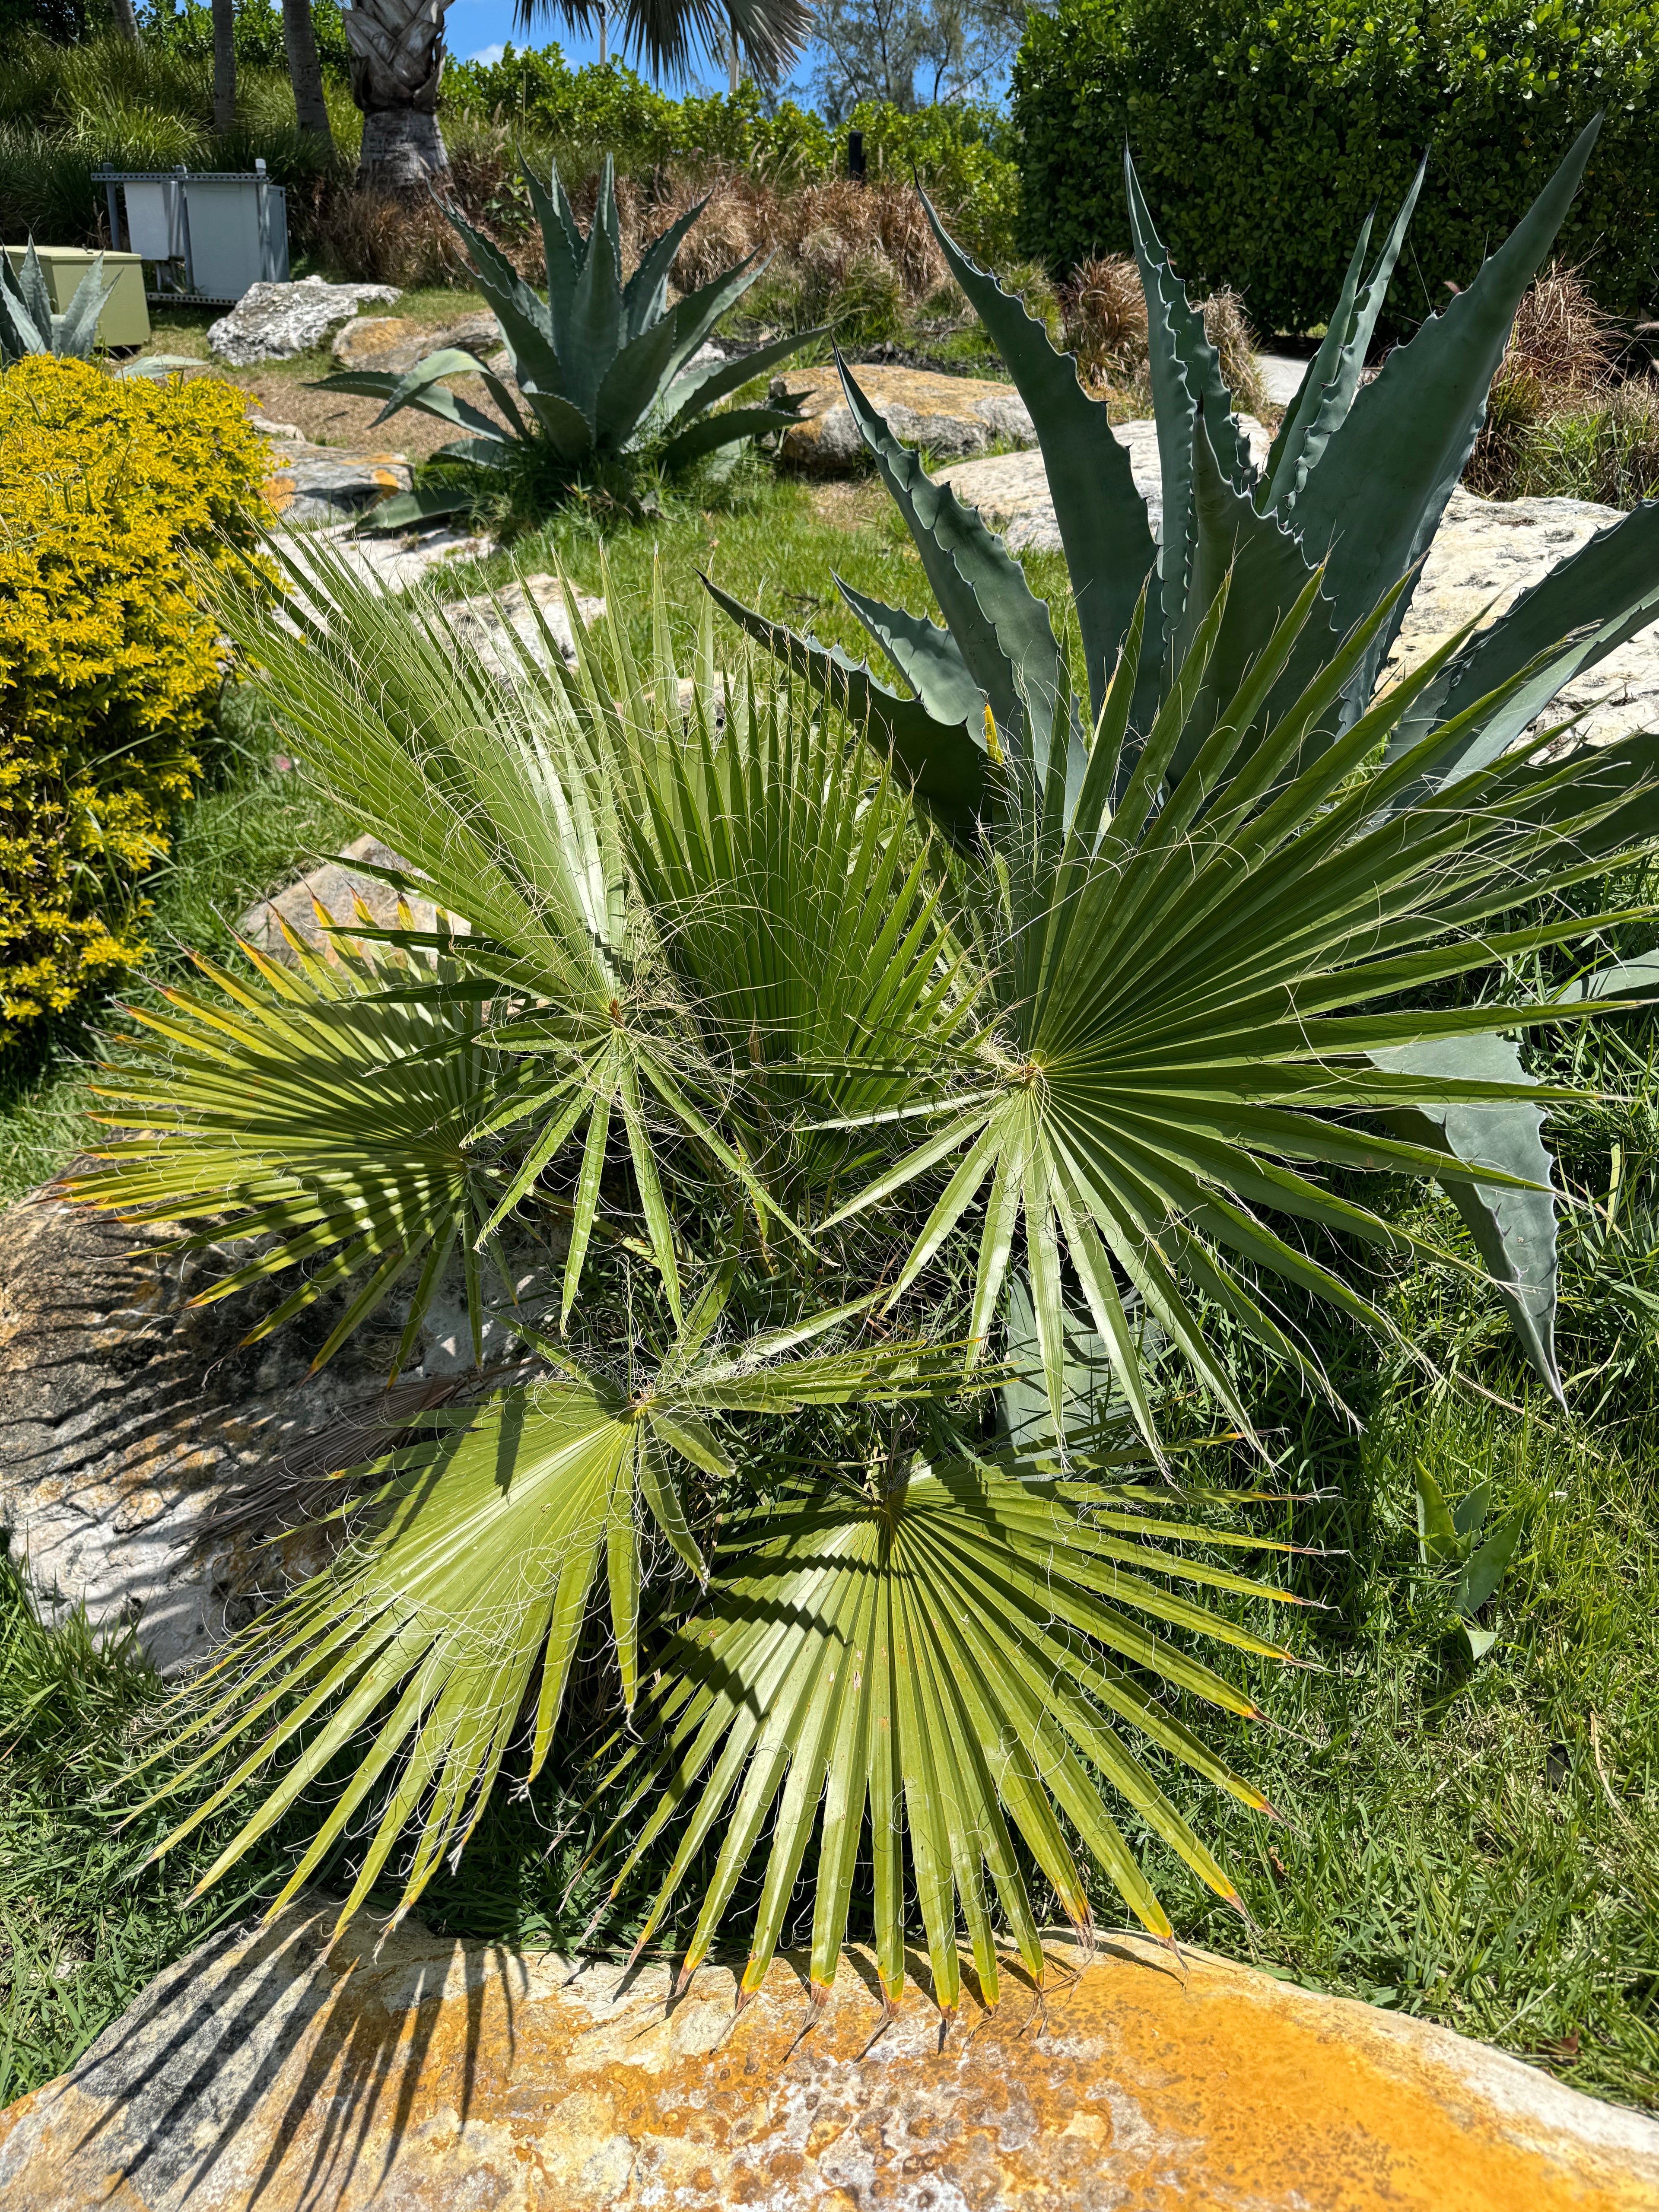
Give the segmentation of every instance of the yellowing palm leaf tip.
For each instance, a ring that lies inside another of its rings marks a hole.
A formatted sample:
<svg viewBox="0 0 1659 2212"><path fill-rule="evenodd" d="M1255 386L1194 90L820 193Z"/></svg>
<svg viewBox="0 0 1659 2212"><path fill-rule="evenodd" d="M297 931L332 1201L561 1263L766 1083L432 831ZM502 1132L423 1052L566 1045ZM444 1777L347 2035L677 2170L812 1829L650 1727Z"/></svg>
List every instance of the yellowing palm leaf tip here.
<svg viewBox="0 0 1659 2212"><path fill-rule="evenodd" d="M467 1841L500 1778L559 1779L592 1825L569 1908L638 1948L672 1937L690 1974L746 1892L749 1994L810 1893L812 1987L827 1991L855 1908L894 2003L916 1923L940 2006L956 2006L963 1950L993 2002L1000 1935L1039 1978L1049 1898L1085 1936L1107 1889L1160 1937L1174 1931L1121 1820L1242 1911L1239 1889L1176 1800L1193 1779L1274 1811L1201 1728L1265 1716L1200 1647L1295 1664L1307 1598L1228 1562L1292 1553L1238 1522L1266 1493L1206 1479L1199 1447L1260 1453L1249 1378L1265 1362L1327 1388L1308 1315L1388 1334L1356 1265L1447 1255L1365 1199L1367 1175L1437 1180L1455 1200L1528 1358L1555 1392L1553 1186L1543 1116L1573 1094L1533 1080L1515 1039L1650 996L1650 964L1605 970L1571 996L1519 992L1535 956L1653 910L1567 914L1565 894L1653 851L1659 832L1659 740L1557 754L1549 699L1659 605L1659 509L1638 508L1516 605L1378 688L1419 561L1473 439L1515 302L1566 210L1592 131L1477 280L1362 388L1358 375L1420 179L1374 260L1367 226L1310 377L1258 474L1237 434L1218 368L1127 178L1149 310L1166 507L1160 547L1102 412L1019 306L939 235L1025 395L1043 444L1075 593L1065 641L997 538L892 437L844 371L849 405L914 535L945 624L845 592L905 687L712 591L686 651L659 582L638 653L615 591L567 668L550 635L490 669L426 599L390 599L315 551L283 617L228 589L222 619L295 755L398 858L395 925L335 917L329 953L245 954L167 998L103 1083L106 1155L76 1196L252 1251L208 1296L259 1289L322 1362L373 1322L394 1369L416 1366L434 1298L463 1289L477 1364L466 1388L330 1486L331 1563L233 1640L179 1698L149 1769L159 1797L198 1793L177 1835L254 1793L209 1881L322 1794L288 1887L345 1866L344 1915L389 1886L405 1911ZM717 599L758 643L716 642Z"/></svg>

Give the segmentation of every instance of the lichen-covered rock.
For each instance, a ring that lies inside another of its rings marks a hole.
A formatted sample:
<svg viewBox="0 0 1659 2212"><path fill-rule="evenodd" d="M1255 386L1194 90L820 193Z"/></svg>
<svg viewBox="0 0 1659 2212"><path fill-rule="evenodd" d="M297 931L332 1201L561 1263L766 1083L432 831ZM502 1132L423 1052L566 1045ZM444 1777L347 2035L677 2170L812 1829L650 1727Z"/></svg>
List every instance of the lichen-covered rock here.
<svg viewBox="0 0 1659 2212"><path fill-rule="evenodd" d="M284 441L272 451L272 472L264 483L264 498L284 530L307 529L350 520L391 494L412 489L413 471L404 453L389 450L359 454L343 448L315 446L301 440Z"/></svg>
<svg viewBox="0 0 1659 2212"><path fill-rule="evenodd" d="M860 366L854 371L860 387L899 437L937 457L954 459L985 453L993 444L1032 447L1036 441L1030 416L1016 390L1010 385L895 367ZM832 368L788 369L773 385L801 398L801 422L784 434L783 459L806 471L841 471L860 462L865 450L846 402L837 372Z"/></svg>
<svg viewBox="0 0 1659 2212"><path fill-rule="evenodd" d="M257 283L246 290L233 309L210 325L207 335L210 350L233 367L246 367L268 360L292 358L320 344L339 325L355 316L363 303L393 304L402 296L398 288L371 284L334 284L313 276L294 283Z"/></svg>
<svg viewBox="0 0 1659 2212"><path fill-rule="evenodd" d="M1139 1937L1110 1938L1090 1964L1058 1942L1047 2002L1016 1978L992 2016L967 2002L950 2035L916 1992L883 2033L870 1962L850 1956L809 2034L799 1967L781 1960L735 2024L732 1972L705 1967L678 2003L666 2004L670 1972L506 1953L359 1921L331 1951L332 1909L302 1899L261 1934L222 1934L165 1975L62 2077L0 2114L0 2198L10 2212L297 2212L301 2206L337 2212L584 2212L766 2207L766 2212L1651 2212L1659 2200L1659 2125L1566 2089L1532 2068L1430 2024L1306 1991L1199 1953L1176 1959Z"/></svg>
<svg viewBox="0 0 1659 2212"><path fill-rule="evenodd" d="M439 327L404 317L358 317L348 321L336 332L331 348L334 361L345 369L403 374L434 352L448 349L465 349L485 360L501 345L501 331L494 314L481 311Z"/></svg>

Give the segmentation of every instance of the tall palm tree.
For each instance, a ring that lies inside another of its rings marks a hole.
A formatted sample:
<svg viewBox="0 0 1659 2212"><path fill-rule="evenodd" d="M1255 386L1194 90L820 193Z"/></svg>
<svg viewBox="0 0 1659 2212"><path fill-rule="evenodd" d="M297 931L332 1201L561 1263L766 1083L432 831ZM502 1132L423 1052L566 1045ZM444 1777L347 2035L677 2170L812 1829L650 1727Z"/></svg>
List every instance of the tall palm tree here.
<svg viewBox="0 0 1659 2212"><path fill-rule="evenodd" d="M331 147L331 135L320 65L308 0L283 0L284 40L289 73L295 95L297 124L302 133L317 137Z"/></svg>
<svg viewBox="0 0 1659 2212"><path fill-rule="evenodd" d="M233 0L210 0L213 47L213 121L216 132L223 134L234 128L236 97L236 61L234 42L234 18Z"/></svg>
<svg viewBox="0 0 1659 2212"><path fill-rule="evenodd" d="M444 58L444 20L450 0L351 0L343 17L350 48L353 94L365 118L359 179L387 189L418 186L448 170L448 160L436 113ZM738 53L749 74L774 82L801 51L812 16L805 0L618 0L607 15L605 0L520 0L519 21L526 28L550 16L568 27L592 28L616 36L618 52L634 51L655 76L683 77L698 52Z"/></svg>

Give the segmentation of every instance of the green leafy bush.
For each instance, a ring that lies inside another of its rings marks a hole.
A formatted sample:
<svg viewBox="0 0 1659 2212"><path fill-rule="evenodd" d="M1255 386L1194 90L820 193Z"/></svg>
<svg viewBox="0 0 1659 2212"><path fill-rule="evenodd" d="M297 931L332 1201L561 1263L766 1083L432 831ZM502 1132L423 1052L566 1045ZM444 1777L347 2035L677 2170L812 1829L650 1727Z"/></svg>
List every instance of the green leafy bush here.
<svg viewBox="0 0 1659 2212"><path fill-rule="evenodd" d="M1560 242L1603 305L1621 314L1644 309L1653 299L1659 165L1650 121L1656 11L1631 0L1493 0L1429 9L1414 0L1287 0L1269 10L1237 0L1065 0L1054 16L1034 12L1015 72L1014 120L1021 138L1025 243L1058 269L1130 246L1121 186L1121 149L1131 143L1152 215L1188 282L1237 286L1259 328L1300 331L1316 322L1340 287L1354 234L1370 207L1399 203L1425 150L1431 151L1434 204L1418 219L1414 253L1394 281L1381 328L1398 336L1474 278L1482 258L1533 200L1577 130L1602 106L1607 112L1594 166Z"/></svg>

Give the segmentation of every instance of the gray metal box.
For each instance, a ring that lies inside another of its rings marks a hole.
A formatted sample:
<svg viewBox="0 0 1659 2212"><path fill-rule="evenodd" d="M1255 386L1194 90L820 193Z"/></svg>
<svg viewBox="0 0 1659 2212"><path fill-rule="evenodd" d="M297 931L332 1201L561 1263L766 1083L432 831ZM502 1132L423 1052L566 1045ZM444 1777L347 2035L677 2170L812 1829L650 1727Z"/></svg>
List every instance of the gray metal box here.
<svg viewBox="0 0 1659 2212"><path fill-rule="evenodd" d="M198 298L236 301L255 282L288 282L289 265L284 193L270 186L263 178L201 173L189 175L182 183L189 227L189 248L193 289Z"/></svg>

